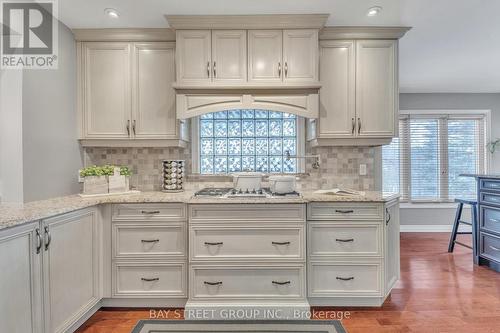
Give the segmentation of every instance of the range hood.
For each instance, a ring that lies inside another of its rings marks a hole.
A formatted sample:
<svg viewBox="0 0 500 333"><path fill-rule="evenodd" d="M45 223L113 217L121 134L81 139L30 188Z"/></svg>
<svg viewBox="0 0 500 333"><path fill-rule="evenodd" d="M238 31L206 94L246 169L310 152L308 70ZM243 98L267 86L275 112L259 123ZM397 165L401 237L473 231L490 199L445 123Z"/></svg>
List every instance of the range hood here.
<svg viewBox="0 0 500 333"><path fill-rule="evenodd" d="M185 86L173 85L176 91L176 113L178 119L185 119L195 117L207 113L235 109L259 109L289 113L308 118L318 118L319 114L319 95L320 83L315 83L310 85L295 85L291 84L278 86L274 85L270 86L240 85L242 86L215 86L208 88L205 86Z"/></svg>

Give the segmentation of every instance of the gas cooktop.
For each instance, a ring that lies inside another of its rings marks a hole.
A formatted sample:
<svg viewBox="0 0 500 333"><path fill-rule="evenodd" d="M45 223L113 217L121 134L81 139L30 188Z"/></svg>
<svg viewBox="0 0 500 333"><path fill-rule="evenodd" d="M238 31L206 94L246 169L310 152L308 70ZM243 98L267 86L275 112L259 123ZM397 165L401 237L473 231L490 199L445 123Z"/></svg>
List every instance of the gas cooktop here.
<svg viewBox="0 0 500 333"><path fill-rule="evenodd" d="M297 192L293 192L282 194L272 193L269 188L263 188L259 190L237 190L233 188L203 188L195 193L195 197L204 197L227 198L239 198L243 197L258 198L269 198L292 197L300 197L301 195Z"/></svg>

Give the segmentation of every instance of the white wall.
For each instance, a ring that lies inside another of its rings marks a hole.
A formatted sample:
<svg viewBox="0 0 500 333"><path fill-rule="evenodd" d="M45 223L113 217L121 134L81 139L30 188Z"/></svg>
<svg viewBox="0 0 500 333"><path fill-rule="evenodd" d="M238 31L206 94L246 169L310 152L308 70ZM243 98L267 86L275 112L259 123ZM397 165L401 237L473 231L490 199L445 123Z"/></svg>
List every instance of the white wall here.
<svg viewBox="0 0 500 333"><path fill-rule="evenodd" d="M425 94L418 93L414 94L400 94L400 110L446 109L455 110L463 109L468 110L474 109L491 110L491 139L500 138L500 93L494 94L463 94L437 93ZM454 205L450 208L428 208L430 206L424 206L425 208L401 208L401 224L414 226L427 225L432 226L427 230L446 230L446 225L452 224L455 213ZM490 173L500 173L500 151L498 151L492 156ZM469 212L464 212L468 217ZM405 230L404 226L401 230Z"/></svg>
<svg viewBox="0 0 500 333"><path fill-rule="evenodd" d="M25 70L23 80L23 130L24 198L25 202L78 193L77 170L82 167L83 155L77 140L76 93L76 45L72 32L64 25L59 23L59 65L57 70Z"/></svg>

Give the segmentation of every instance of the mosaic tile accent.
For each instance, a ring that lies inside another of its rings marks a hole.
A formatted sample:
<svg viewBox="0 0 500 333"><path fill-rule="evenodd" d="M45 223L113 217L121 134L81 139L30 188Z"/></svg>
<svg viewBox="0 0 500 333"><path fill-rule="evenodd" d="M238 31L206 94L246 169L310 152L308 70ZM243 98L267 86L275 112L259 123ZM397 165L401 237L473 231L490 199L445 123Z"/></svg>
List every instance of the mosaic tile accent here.
<svg viewBox="0 0 500 333"><path fill-rule="evenodd" d="M188 175L185 189L197 189L209 186L213 187L220 186L231 187L232 183L231 177L226 175L204 176L191 174L191 153L189 148L184 149L178 148L84 148L85 166L110 164L130 166L133 174L130 182L132 187L144 191L160 190L161 185L162 159L186 159L186 171ZM374 163L375 149L368 147L319 147L315 148L306 148L307 154L320 154L320 169L311 168L312 160L307 160L305 174L300 176L297 186L299 190L310 190L331 188L341 186L359 190L375 190L374 169ZM267 161L267 156L245 157L241 160L234 158L230 156L228 161L220 161L212 162L211 157L201 161L202 165L206 164L208 168L215 168L215 172L219 165L230 170L237 167L240 162L244 169L246 165L254 165L263 172L267 172L267 166L274 167L283 164L283 168L292 168L287 164L294 161L288 162L280 158ZM367 164L367 176L359 176L359 164ZM252 113L246 116L258 117ZM242 149L247 149L243 142Z"/></svg>

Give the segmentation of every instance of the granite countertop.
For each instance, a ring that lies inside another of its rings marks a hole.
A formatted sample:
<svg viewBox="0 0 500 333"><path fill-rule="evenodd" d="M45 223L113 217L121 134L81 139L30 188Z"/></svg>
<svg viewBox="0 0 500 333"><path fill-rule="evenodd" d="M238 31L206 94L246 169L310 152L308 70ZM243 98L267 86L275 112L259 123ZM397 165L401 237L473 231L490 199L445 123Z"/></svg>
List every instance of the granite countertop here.
<svg viewBox="0 0 500 333"><path fill-rule="evenodd" d="M315 194L314 191L301 191L302 197L285 198L227 198L227 199L204 197L194 197L194 191L186 191L179 193L149 192L143 192L135 194L120 195L85 198L75 195L68 196L32 202L24 204L0 204L0 230L22 224L89 207L95 206L100 204L123 203L181 203L200 204L231 203L235 204L240 203L255 204L260 203L264 204L269 203L297 203L320 202L386 202L399 198L398 194L385 194L381 192L365 192L365 196L343 196L324 194Z"/></svg>
<svg viewBox="0 0 500 333"><path fill-rule="evenodd" d="M500 179L500 174L471 174L465 173L467 174L460 174L460 176L467 177L483 178L496 179Z"/></svg>

